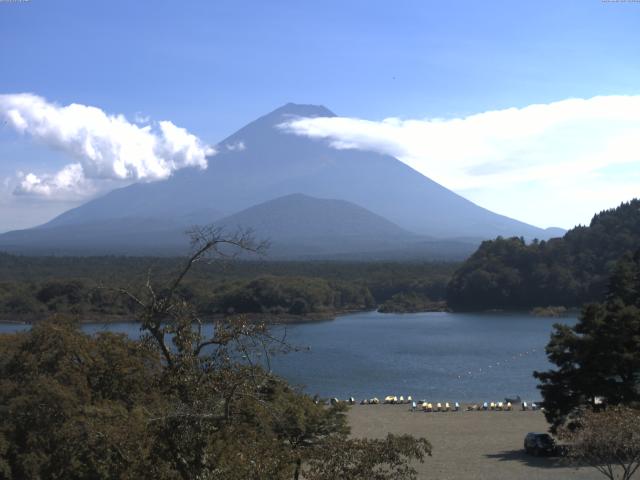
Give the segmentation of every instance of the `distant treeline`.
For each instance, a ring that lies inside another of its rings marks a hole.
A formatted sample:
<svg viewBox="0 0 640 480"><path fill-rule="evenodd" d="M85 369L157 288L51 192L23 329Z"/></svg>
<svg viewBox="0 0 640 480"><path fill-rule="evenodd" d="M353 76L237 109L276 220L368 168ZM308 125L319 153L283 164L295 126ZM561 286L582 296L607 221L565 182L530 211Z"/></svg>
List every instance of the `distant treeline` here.
<svg viewBox="0 0 640 480"><path fill-rule="evenodd" d="M372 309L384 304L384 311L408 311L426 309L433 305L441 306L445 296L447 283L458 264L444 263L294 262L237 261L232 263L199 264L195 267L189 280L181 287L180 294L207 316L234 313L254 313L274 315L310 315L331 316L341 312ZM134 294L144 288L148 278L152 285L161 283L179 269L183 260L178 258L112 257L29 257L0 254L0 318L7 320L38 320L54 313L67 313L98 321L111 317L132 318L136 310L135 301L118 291L123 288Z"/></svg>
<svg viewBox="0 0 640 480"><path fill-rule="evenodd" d="M527 244L522 238L504 238L483 242L479 248L455 273L448 287L446 304L455 310L517 309L528 309L539 306L557 305L575 307L587 302L603 300L608 280L618 260L625 254L635 252L640 246L640 200L636 199L611 210L604 211L594 216L589 226L579 226L566 233L564 237Z"/></svg>
<svg viewBox="0 0 640 480"><path fill-rule="evenodd" d="M589 226L580 226L571 230L562 238L527 243L521 238L500 238L484 242L464 264L429 262L253 261L217 262L195 266L188 281L181 288L181 295L206 315L221 315L233 313L330 317L341 312L378 308L384 312L410 312L450 308L454 310L525 309L550 306L578 307L585 303L603 300L608 279L617 261L626 253L635 252L640 246L640 200L634 200L594 216ZM0 253L0 320L38 320L55 313L69 313L97 321L109 318L134 317L136 303L117 291L120 287L136 293L151 279L151 284L162 284L179 270L184 259L143 257L27 257Z"/></svg>

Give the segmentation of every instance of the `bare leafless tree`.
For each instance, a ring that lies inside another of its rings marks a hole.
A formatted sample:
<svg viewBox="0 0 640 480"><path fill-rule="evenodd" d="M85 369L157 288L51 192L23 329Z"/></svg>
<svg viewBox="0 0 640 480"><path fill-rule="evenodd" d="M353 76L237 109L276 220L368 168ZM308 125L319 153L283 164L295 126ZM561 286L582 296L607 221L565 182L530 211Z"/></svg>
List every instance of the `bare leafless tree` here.
<svg viewBox="0 0 640 480"><path fill-rule="evenodd" d="M217 324L211 335L207 336L203 329L203 322L199 313L192 306L177 295L179 288L194 265L201 262L235 257L241 253L263 254L268 246L266 242L256 242L250 230L241 230L228 235L223 228L209 226L194 227L188 232L191 242L191 251L180 269L166 285L158 287L153 281L150 270L147 276L144 298L128 289L121 287L120 292L127 296L137 304L140 310L138 317L141 322L141 329L150 335L160 350L167 365L173 366L177 355L193 354L197 356L208 346L228 344L230 340L244 334L265 332L264 325L253 323L226 321L222 324ZM172 339L175 349L169 348L168 339Z"/></svg>

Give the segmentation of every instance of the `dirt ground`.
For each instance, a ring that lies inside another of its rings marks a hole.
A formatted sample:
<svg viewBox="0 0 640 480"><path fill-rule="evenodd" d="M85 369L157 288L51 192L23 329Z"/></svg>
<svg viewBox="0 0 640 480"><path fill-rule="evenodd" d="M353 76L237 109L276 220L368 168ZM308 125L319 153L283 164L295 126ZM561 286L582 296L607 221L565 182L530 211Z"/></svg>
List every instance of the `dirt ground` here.
<svg viewBox="0 0 640 480"><path fill-rule="evenodd" d="M387 433L402 434L406 433L427 438L433 446L433 455L417 466L420 479L448 480L483 479L491 480L512 479L534 480L539 479L604 479L595 469L588 467L576 468L566 465L562 459L546 457L540 458L525 454L523 448L524 436L529 432L546 432L549 427L540 411L481 412L453 412L439 413L411 412L408 405L354 405L348 415L353 437L383 438Z"/></svg>

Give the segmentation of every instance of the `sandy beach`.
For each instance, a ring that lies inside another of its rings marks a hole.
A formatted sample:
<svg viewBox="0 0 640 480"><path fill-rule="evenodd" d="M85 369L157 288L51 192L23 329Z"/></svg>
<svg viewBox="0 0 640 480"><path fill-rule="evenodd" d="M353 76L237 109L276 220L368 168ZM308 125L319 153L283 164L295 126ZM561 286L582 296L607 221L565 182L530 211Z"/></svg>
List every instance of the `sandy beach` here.
<svg viewBox="0 0 640 480"><path fill-rule="evenodd" d="M524 454L523 441L527 432L547 432L548 426L541 411L479 412L443 412L437 413L411 412L408 405L354 405L348 414L353 437L383 438L387 433L400 434L406 433L427 438L433 446L433 455L417 466L420 479L456 480L475 479L499 480L504 479L542 480L547 479L598 479L603 477L594 469L589 467L575 468L564 464L562 459L546 457L539 458Z"/></svg>

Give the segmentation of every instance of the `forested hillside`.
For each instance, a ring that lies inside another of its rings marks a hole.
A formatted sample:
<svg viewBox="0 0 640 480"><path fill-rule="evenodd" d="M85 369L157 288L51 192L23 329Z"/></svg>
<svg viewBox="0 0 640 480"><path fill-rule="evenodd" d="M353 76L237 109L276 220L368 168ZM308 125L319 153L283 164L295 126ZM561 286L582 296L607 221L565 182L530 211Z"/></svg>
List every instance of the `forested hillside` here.
<svg viewBox="0 0 640 480"><path fill-rule="evenodd" d="M570 307L578 306L586 302L601 300L605 293L607 281L617 261L626 253L635 251L640 245L640 200L635 199L616 208L602 212L594 216L589 226L579 226L569 231L564 237L543 241L534 241L528 244L521 238L501 238L483 242L479 248L455 273L447 288L447 302L450 308L457 310L516 309L530 308L538 306L559 305Z"/></svg>

